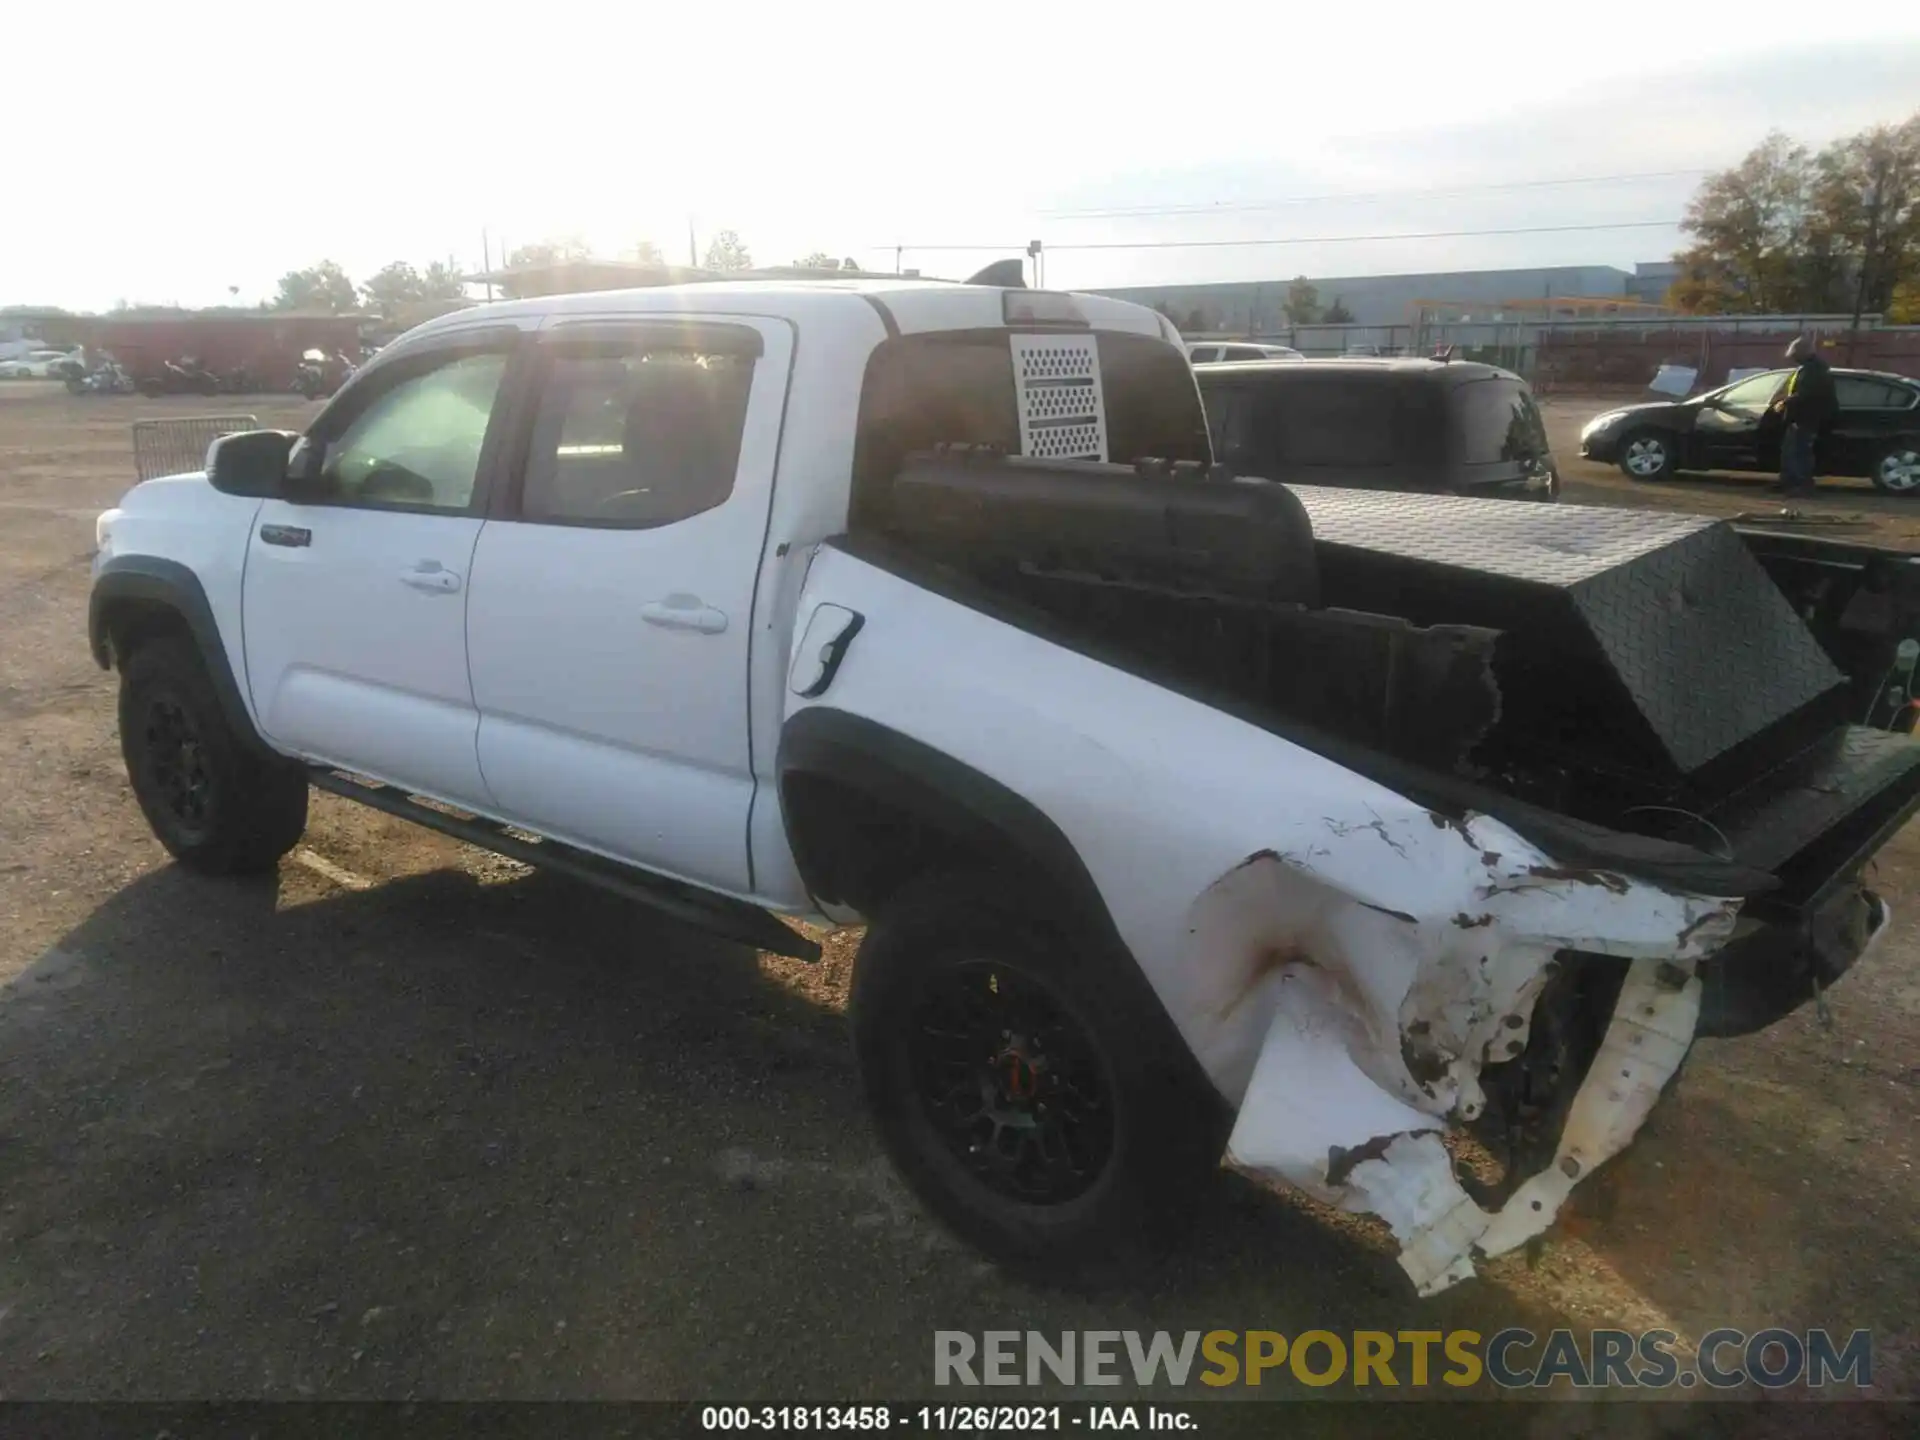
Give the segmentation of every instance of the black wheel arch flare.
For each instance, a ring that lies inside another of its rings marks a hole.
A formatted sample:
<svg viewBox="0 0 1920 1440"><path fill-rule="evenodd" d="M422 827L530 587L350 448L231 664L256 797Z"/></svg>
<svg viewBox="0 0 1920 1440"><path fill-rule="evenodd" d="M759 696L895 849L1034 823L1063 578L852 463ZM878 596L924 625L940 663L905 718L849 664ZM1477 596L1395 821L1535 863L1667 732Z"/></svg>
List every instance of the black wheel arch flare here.
<svg viewBox="0 0 1920 1440"><path fill-rule="evenodd" d="M990 857L1025 889L1049 898L1074 934L1098 953L1156 1038L1154 1062L1202 1082L1204 1093L1218 1095L1116 927L1101 894L1071 841L1044 812L997 780L927 744L870 719L828 706L811 706L790 717L783 727L775 763L788 837L800 876L817 902L843 904L865 857L852 852L887 854L896 838L889 834L850 833L828 811L825 795L853 796L876 810L942 837L968 856ZM810 791L809 780L827 782L829 791Z"/></svg>
<svg viewBox="0 0 1920 1440"><path fill-rule="evenodd" d="M105 560L95 577L89 603L88 631L91 654L102 670L114 667L113 640L115 626L130 607L158 607L176 613L197 647L233 733L262 756L274 754L258 734L228 659L204 586L192 569L177 561L149 555L123 555Z"/></svg>

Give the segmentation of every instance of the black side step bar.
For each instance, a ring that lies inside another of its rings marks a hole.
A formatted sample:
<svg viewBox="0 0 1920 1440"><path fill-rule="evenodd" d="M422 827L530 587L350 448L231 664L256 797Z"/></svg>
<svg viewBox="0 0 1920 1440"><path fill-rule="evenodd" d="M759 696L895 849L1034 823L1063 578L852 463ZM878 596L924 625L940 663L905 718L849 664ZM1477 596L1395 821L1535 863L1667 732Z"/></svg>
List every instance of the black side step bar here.
<svg viewBox="0 0 1920 1440"><path fill-rule="evenodd" d="M550 870L658 910L696 927L757 949L805 961L819 961L822 947L757 907L645 872L552 841L526 839L492 820L451 813L379 782L362 780L328 767L308 766L308 778L315 787L537 868Z"/></svg>

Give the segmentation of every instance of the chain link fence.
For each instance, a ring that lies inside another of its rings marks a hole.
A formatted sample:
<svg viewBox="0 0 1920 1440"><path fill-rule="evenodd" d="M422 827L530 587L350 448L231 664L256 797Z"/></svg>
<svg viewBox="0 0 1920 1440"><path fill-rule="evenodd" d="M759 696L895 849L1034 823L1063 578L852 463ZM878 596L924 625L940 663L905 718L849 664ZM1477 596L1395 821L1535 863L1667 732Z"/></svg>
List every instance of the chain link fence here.
<svg viewBox="0 0 1920 1440"><path fill-rule="evenodd" d="M257 417L250 415L221 415L135 421L133 425L133 443L137 480L142 482L161 476L199 471L205 467L207 452L213 441L225 435L260 428Z"/></svg>

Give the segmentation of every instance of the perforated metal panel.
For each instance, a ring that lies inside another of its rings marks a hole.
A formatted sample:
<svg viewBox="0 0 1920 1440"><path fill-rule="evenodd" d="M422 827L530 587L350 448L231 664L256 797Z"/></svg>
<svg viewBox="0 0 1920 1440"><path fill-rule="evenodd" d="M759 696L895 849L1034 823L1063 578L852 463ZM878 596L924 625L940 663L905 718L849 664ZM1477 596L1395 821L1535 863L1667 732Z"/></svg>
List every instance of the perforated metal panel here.
<svg viewBox="0 0 1920 1440"><path fill-rule="evenodd" d="M1096 336L1082 335L1014 335L1010 337L1019 408L1021 453L1034 458L1108 460L1107 433Z"/></svg>

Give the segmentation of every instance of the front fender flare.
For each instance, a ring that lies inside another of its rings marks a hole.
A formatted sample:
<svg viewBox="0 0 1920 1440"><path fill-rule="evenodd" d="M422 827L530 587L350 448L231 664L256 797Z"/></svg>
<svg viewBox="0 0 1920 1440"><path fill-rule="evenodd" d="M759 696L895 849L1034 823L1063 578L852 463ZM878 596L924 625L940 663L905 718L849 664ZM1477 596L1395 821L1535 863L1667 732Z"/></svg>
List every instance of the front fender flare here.
<svg viewBox="0 0 1920 1440"><path fill-rule="evenodd" d="M275 754L260 736L231 667L215 616L199 577L181 562L154 556L125 554L104 560L96 572L89 601L88 638L93 659L103 670L114 668L113 635L115 616L131 605L163 607L178 615L195 642L233 732L261 754Z"/></svg>

